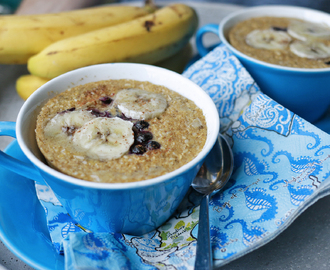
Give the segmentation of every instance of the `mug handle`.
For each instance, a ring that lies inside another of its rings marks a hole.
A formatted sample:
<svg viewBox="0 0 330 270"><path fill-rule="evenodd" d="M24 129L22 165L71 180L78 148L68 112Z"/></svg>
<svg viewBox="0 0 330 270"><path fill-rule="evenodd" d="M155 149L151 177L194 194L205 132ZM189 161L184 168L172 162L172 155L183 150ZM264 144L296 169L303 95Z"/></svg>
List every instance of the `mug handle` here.
<svg viewBox="0 0 330 270"><path fill-rule="evenodd" d="M216 34L218 36L219 29L219 25L217 24L206 24L197 31L196 36L196 46L199 53L202 57L209 53L209 51L204 47L203 42L203 38L204 34L208 33L208 32Z"/></svg>
<svg viewBox="0 0 330 270"><path fill-rule="evenodd" d="M18 174L22 175L22 176L33 180L41 184L45 184L44 180L43 179L35 167L32 165L14 158L0 150L0 166L1 166ZM14 122L0 122L0 136L9 136L15 138L16 138L16 123Z"/></svg>

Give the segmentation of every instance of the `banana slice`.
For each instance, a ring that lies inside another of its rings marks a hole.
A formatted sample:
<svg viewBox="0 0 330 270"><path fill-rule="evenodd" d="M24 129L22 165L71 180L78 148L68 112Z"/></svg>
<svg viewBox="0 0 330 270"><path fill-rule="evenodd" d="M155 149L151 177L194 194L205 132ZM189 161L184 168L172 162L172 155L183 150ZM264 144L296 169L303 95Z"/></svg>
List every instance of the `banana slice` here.
<svg viewBox="0 0 330 270"><path fill-rule="evenodd" d="M290 50L295 54L300 57L311 59L320 59L330 57L330 47L329 47L324 44L320 42L312 42L294 41L290 46Z"/></svg>
<svg viewBox="0 0 330 270"><path fill-rule="evenodd" d="M314 23L305 21L295 20L291 20L287 30L290 35L295 38L300 40L305 41L309 39L319 39L330 40L330 27L327 26L322 24Z"/></svg>
<svg viewBox="0 0 330 270"><path fill-rule="evenodd" d="M68 111L60 113L59 113L52 118L47 124L44 130L45 136L53 137L58 136L70 136L74 134L76 130L83 126L85 123L95 118L90 112L86 111L79 110L75 110L73 111Z"/></svg>
<svg viewBox="0 0 330 270"><path fill-rule="evenodd" d="M96 118L86 123L78 130L73 134L73 142L78 151L82 151L89 157L93 159L106 160L119 158L127 152L128 152L130 147L134 142L134 134L132 129L133 125L130 121L126 121L116 117L114 118L105 118Z"/></svg>
<svg viewBox="0 0 330 270"><path fill-rule="evenodd" d="M147 120L156 117L160 115L164 112L167 107L167 103L166 99L162 94L152 93L144 90L138 89L125 89L118 92L115 98L115 102L118 108L126 117L130 117L134 119Z"/></svg>
<svg viewBox="0 0 330 270"><path fill-rule="evenodd" d="M246 42L249 46L260 49L275 50L285 49L291 41L292 40L290 36L285 32L281 31L277 31L273 29L268 29L264 30L255 30L249 33L246 37Z"/></svg>

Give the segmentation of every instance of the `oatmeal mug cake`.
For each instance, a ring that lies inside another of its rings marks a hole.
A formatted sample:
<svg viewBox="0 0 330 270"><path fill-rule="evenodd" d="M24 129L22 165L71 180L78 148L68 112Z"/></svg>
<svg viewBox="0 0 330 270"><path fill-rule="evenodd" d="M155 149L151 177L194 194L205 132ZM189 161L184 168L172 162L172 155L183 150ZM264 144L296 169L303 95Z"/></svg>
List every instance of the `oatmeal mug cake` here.
<svg viewBox="0 0 330 270"><path fill-rule="evenodd" d="M330 68L330 28L328 25L289 17L279 17L263 16L248 19L240 22L230 29L229 34L229 41L232 46L243 53L257 59L269 63L284 66L298 68Z"/></svg>
<svg viewBox="0 0 330 270"><path fill-rule="evenodd" d="M51 167L68 175L81 179L95 182L118 183L139 181L154 178L175 170L194 159L203 148L207 135L206 121L202 111L195 103L179 94L163 86L153 84L147 81L125 80L107 80L89 83L68 89L49 100L42 108L37 118L36 133L38 147Z"/></svg>

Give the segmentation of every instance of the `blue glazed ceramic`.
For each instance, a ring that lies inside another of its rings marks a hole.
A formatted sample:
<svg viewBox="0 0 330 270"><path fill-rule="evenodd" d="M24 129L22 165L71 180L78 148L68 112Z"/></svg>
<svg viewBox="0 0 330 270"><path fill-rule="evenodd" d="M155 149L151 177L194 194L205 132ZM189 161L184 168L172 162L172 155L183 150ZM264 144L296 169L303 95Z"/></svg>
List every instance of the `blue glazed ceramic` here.
<svg viewBox="0 0 330 270"><path fill-rule="evenodd" d="M62 75L48 82L31 95L21 108L16 123L0 122L0 135L17 136L17 141L23 152L33 165L19 161L0 151L0 165L31 179L37 180L41 184L45 182L54 192L57 198L66 209L72 218L87 230L98 232L110 231L136 235L144 234L158 227L170 217L181 202L204 159L216 141L219 131L219 116L215 105L211 98L195 83L179 74L165 69L147 65L135 64L116 63L85 67ZM179 93L195 102L197 106L202 109L205 116L208 130L206 142L202 150L195 159L178 169L163 176L148 180L130 183L94 183L74 178L61 173L47 166L37 146L34 133L36 118L42 106L48 99L70 87L90 82L108 79L130 79L150 82L155 84L162 85Z"/></svg>
<svg viewBox="0 0 330 270"><path fill-rule="evenodd" d="M306 8L287 6L261 6L244 9L230 14L221 21L219 25L215 24L208 24L199 29L196 36L196 45L199 52L202 56L206 55L209 51L203 46L202 39L204 34L210 32L216 34L224 44L239 60L244 66L264 93L275 100L279 103L308 121L314 122L323 116L330 104L330 93L329 89L330 83L330 68L318 69L293 68L276 65L257 60L242 53L231 46L228 40L228 33L231 28L240 21L246 20L253 17L267 16L290 17L326 24L330 26L330 16L326 13Z"/></svg>
<svg viewBox="0 0 330 270"><path fill-rule="evenodd" d="M26 263L35 269L52 270L64 270L64 256L56 253L51 240L45 217L45 211L37 197L34 182L27 179L13 172L0 167L0 236L1 240L7 247L12 252ZM5 153L23 162L30 163L21 150L16 140L13 140L6 149Z"/></svg>

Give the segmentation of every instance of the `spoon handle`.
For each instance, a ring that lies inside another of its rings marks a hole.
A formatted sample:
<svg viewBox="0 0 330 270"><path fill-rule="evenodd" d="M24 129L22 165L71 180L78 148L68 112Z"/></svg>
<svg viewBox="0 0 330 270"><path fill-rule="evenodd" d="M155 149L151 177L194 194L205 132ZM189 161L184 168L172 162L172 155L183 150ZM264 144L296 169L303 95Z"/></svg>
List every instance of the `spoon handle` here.
<svg viewBox="0 0 330 270"><path fill-rule="evenodd" d="M212 268L212 260L211 247L210 238L209 215L209 195L205 195L202 199L200 207L199 219L198 230L197 247L196 254L195 268L196 270L203 269L208 270Z"/></svg>

